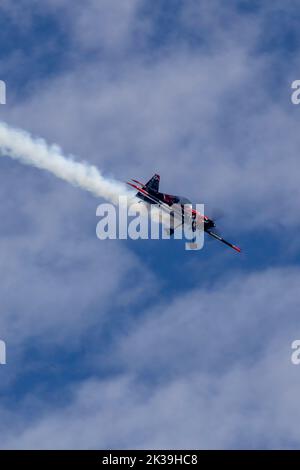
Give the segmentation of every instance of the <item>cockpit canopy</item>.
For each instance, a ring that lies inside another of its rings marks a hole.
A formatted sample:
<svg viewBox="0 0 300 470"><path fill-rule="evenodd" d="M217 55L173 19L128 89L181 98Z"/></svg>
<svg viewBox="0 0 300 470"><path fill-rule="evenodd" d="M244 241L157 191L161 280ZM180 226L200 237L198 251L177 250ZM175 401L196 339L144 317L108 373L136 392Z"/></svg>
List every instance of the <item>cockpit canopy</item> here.
<svg viewBox="0 0 300 470"><path fill-rule="evenodd" d="M191 205L192 204L190 200L185 197L172 195L166 194L163 195L164 202L171 206L171 205L175 204L179 204L183 205L187 204Z"/></svg>
<svg viewBox="0 0 300 470"><path fill-rule="evenodd" d="M178 203L185 205L186 204L191 205L192 203L188 198L180 196L176 196L177 200L178 198Z"/></svg>

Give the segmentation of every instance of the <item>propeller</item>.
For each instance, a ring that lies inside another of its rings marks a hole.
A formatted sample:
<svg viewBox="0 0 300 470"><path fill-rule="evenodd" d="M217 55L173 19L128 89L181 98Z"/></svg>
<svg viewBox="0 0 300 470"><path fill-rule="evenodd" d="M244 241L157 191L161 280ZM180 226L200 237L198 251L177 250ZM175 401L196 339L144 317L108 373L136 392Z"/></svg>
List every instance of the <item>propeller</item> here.
<svg viewBox="0 0 300 470"><path fill-rule="evenodd" d="M207 215L211 220L215 221L219 221L225 217L225 213L224 210L218 208L212 207L214 208L210 208L208 204L206 207L205 205L205 215Z"/></svg>

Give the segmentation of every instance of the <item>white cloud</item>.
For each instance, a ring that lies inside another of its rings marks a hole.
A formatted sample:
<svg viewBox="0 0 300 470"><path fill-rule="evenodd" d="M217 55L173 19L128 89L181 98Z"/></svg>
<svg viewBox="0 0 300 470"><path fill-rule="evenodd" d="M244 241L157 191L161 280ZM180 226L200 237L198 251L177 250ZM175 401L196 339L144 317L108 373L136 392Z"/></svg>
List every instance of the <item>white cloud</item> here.
<svg viewBox="0 0 300 470"><path fill-rule="evenodd" d="M137 8L141 0L125 0L118 2L107 0L97 1L99 0L88 0L82 9L82 4L77 4L74 9L72 26L71 26L75 41L83 50L89 49L96 50L102 49L115 50L124 50L130 41L132 31L135 26Z"/></svg>
<svg viewBox="0 0 300 470"><path fill-rule="evenodd" d="M297 394L300 377L298 369L290 361L290 343L296 333L294 324L299 308L297 286L299 282L299 270L278 270L247 276L226 283L218 289L201 289L183 299L178 295L168 308L161 307L160 315L155 311L149 312L148 321L142 319L133 334L124 338L121 347L117 347L116 364L125 357L126 366L122 373L107 379L91 379L70 386L72 399L70 403L58 408L44 404L42 417L36 416L30 423L22 424L25 415L20 416L17 427L8 431L2 445L6 448L205 448L278 448L294 447L299 440Z"/></svg>
<svg viewBox="0 0 300 470"><path fill-rule="evenodd" d="M290 362L290 342L297 336L299 270L286 268L236 277L232 280L176 295L168 305L151 293L155 283L142 262L129 253L123 243L112 246L101 244L88 230L94 231L94 205L86 195L34 170L2 161L1 195L2 245L1 328L20 350L20 367L26 342L35 334L37 344L71 341L95 325L99 328L115 306L109 325L113 328L119 305L135 305L140 301L139 317L128 315L124 336L115 331L112 340L116 350L104 359L121 372L107 379L96 377L104 358L92 357L95 377L65 386L61 393L71 395L70 404L64 406L42 399L37 403L36 390L20 400L18 412L1 409L2 447L17 448L158 447L289 447L299 442L297 397L299 371ZM146 178L156 171L162 174L162 187L168 192L183 193L199 202L204 198L226 207L245 232L266 225L274 229L283 214L285 227L298 226L299 173L298 154L297 110L290 107L289 82L275 98L272 92L272 57L254 55L255 47L263 26L260 21L238 24L240 16L236 15L233 27L228 27L227 18L215 2L197 14L186 6L181 19L187 29L209 31L214 41L200 42L196 49L187 40L171 43L160 50L135 51L131 41L133 30L141 25L135 15L138 2L97 2L80 17L78 6L64 0L53 0L47 5L62 18L74 49L72 67L61 74L33 84L34 93L18 103L1 108L1 116L9 122L62 145L64 149L98 165L106 174L112 172L119 180L131 177ZM145 295L157 301L157 308L144 310ZM95 48L107 51L105 60L88 55ZM125 285L134 274L138 280L129 293ZM11 62L16 69L22 65L23 57L17 54ZM29 402L33 411L33 419L27 412ZM147 22L143 46L149 33ZM242 28L244 38L236 42Z"/></svg>
<svg viewBox="0 0 300 470"><path fill-rule="evenodd" d="M36 170L25 169L21 166L13 170L7 168L6 175L10 176L1 186L2 201L7 201L1 208L1 219L6 221L1 230L1 267L3 276L0 288L1 294L1 303L0 330L11 346L18 345L32 337L41 337L45 340L50 335L55 343L65 341L69 337L84 333L90 325L96 323L100 324L108 309L112 304L112 297L117 290L119 296L115 301L116 308L121 308L122 301L127 305L126 278L142 272L151 286L149 274L144 268L141 272L137 259L115 240L112 251L107 249L107 245L96 238L96 214L97 200L90 198L80 191L59 183L47 175L41 173L36 180ZM141 286L131 284L129 297L133 302L135 297L142 294Z"/></svg>
<svg viewBox="0 0 300 470"><path fill-rule="evenodd" d="M278 223L278 214L284 214L285 225L297 226L298 168L297 150L299 145L296 110L291 108L289 83L275 101L271 88L271 59L253 54L263 23L253 21L245 31L244 41L234 42L237 29L228 29L226 21L222 18L221 23L226 40L218 41L211 49L189 47L183 44L171 46L162 54L154 55L148 59L132 50L121 59L101 61L97 59L74 63L74 68L46 82L33 96L4 110L4 116L11 124L26 128L52 142L57 142L69 151L95 163L121 180L133 176L146 178L156 171L162 174L162 186L168 192L182 193L198 202L207 202L219 207L223 205L232 225L237 216L241 220L237 228L246 230L265 225L272 228ZM115 2L113 8L101 3L101 8L107 7L118 23L119 12ZM205 11L199 16L200 26L205 19L211 24L213 17ZM76 40L80 27L71 37ZM72 14L80 21L75 8ZM83 16L92 14L86 9ZM194 14L193 22L199 17Z"/></svg>

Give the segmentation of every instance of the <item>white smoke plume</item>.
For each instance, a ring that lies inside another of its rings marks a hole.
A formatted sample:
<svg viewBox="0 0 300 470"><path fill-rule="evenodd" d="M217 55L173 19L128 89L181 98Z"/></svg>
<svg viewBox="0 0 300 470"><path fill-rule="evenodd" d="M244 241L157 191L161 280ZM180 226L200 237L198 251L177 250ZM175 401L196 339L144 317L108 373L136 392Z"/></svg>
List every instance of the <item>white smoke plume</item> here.
<svg viewBox="0 0 300 470"><path fill-rule="evenodd" d="M94 194L96 196L101 197L118 206L119 200L119 196L126 196L128 205L134 210L146 215L149 208L144 204L138 204L138 199L134 197L134 193L126 187L123 183L103 176L100 171L96 167L85 162L81 162L75 161L75 156L65 156L61 148L57 145L48 145L44 139L32 137L29 133L23 130L10 127L5 123L0 121L0 156L6 156L32 166L48 171L57 177ZM151 217L155 222L170 226L170 219L168 215L163 213L157 208L152 208Z"/></svg>
<svg viewBox="0 0 300 470"><path fill-rule="evenodd" d="M90 192L96 196L101 197L115 204L118 204L119 195L132 197L132 192L128 190L124 184L113 179L105 178L97 168L85 162L77 162L72 155L67 157L63 153L59 146L55 145L49 146L46 141L40 138L33 138L29 133L22 130L13 128L0 121L0 156L8 156L21 162L48 171L61 179Z"/></svg>

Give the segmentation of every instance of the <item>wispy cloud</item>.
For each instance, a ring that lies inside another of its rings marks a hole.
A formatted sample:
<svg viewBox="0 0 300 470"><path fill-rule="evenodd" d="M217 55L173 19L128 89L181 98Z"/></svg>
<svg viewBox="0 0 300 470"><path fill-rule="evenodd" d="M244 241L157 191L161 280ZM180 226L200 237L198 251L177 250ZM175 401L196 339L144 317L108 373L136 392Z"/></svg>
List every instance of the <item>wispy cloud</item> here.
<svg viewBox="0 0 300 470"><path fill-rule="evenodd" d="M244 233L254 258L245 256L239 264L224 253L205 250L200 257L171 260L172 249L165 245L158 252L142 246L143 255L137 259L130 244L103 245L95 237L95 205L88 196L41 172L1 159L1 270L1 334L15 353L15 361L8 361L2 388L9 391L0 415L3 426L3 447L41 448L186 447L216 448L251 447L297 447L299 441L297 395L299 372L290 362L289 347L297 332L299 270L295 245L286 267L287 248L278 254L271 241L298 228L299 170L298 108L290 103L290 84L299 69L298 56L290 52L297 46L297 28L293 27L292 40L280 18L295 18L292 2L242 6L238 3L183 1L179 10L152 8L152 2L89 2L82 13L78 2L51 0L40 4L38 12L43 18L50 13L57 31L63 32L63 68L48 60L28 9L23 27L27 41L34 43L33 68L25 67L30 84L19 100L12 99L8 81L8 104L1 108L1 120L60 145L70 154L78 155L122 181L131 176L143 178L160 171L166 192L183 193L197 201L226 207L228 226L235 232ZM2 59L3 71L17 71L28 62L23 48ZM18 22L24 3L1 3L12 23ZM47 355L60 357L62 364L45 376L40 371L49 367ZM32 342L39 347L39 368L31 348ZM62 362L66 349L75 355ZM279 42L268 43L272 31ZM58 380L60 400L54 394ZM184 282L193 278L194 289ZM150 266L156 264L155 278ZM273 238L265 238L266 228ZM18 410L14 400L18 394Z"/></svg>
<svg viewBox="0 0 300 470"><path fill-rule="evenodd" d="M70 384L72 401L64 406L43 405L43 416L34 418L29 427L27 420L22 424L22 413L16 430L11 429L2 445L11 448L185 448L295 448L299 439L298 420L300 415L295 407L300 377L297 368L290 363L290 340L294 334L292 321L296 318L299 307L298 289L299 269L279 270L243 277L243 288L238 290L240 279L233 279L221 287L196 290L183 298L178 295L167 309L160 305L148 312L148 320L141 319L132 334L116 340L114 356L116 364L123 363L122 372L108 378L91 378L83 382ZM286 311L284 327L280 316ZM249 302L249 291L253 295Z"/></svg>

